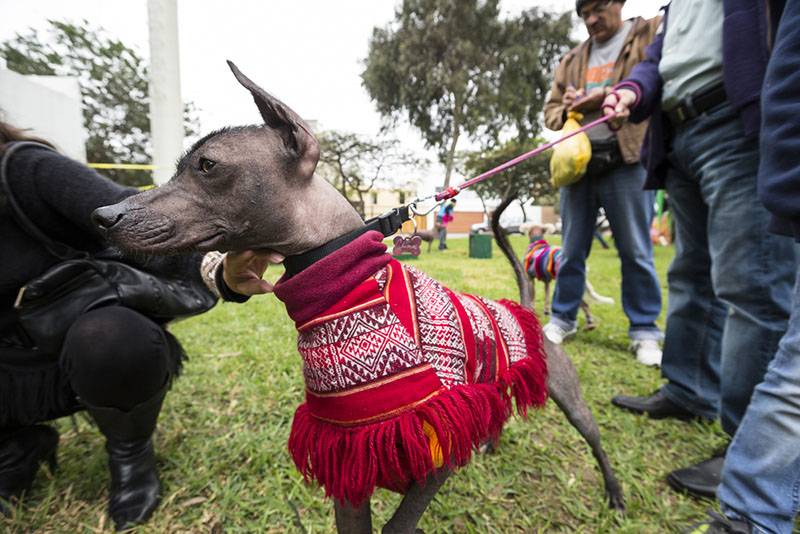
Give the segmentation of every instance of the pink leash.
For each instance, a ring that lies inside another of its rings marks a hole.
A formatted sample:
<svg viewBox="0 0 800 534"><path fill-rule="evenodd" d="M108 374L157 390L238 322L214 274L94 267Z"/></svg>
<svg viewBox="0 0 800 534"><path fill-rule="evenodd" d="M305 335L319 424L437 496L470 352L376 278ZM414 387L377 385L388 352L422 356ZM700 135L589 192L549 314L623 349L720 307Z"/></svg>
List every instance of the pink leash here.
<svg viewBox="0 0 800 534"><path fill-rule="evenodd" d="M450 187L436 194L434 198L437 202L454 197L464 189L489 178L532 157L537 155L570 138L578 134L586 131L615 117L617 113L613 113L601 117L557 139L518 156L455 187Z"/></svg>

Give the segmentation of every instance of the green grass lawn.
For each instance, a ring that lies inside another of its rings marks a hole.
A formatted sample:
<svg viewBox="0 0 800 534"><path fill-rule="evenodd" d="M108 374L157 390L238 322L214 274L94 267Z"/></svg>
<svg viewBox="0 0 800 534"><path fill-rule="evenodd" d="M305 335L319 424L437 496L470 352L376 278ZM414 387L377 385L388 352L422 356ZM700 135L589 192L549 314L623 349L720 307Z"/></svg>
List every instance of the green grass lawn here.
<svg viewBox="0 0 800 534"><path fill-rule="evenodd" d="M581 376L584 394L601 428L604 445L626 494L627 512L622 516L606 508L601 477L584 441L552 403L523 420L509 421L496 454L478 456L448 481L419 524L427 533L474 532L617 532L640 533L670 532L703 516L710 503L696 501L671 491L664 482L666 472L702 459L725 440L718 425L651 420L619 411L608 403L617 393L648 394L662 383L658 371L638 364L628 351L627 322L620 305L620 271L616 252L595 247L591 256L589 278L599 293L614 297L616 305L592 305L600 326L592 332L581 332L565 345ZM295 347L296 333L281 304L272 295L253 299L244 305L223 303L207 314L172 326L191 357L167 398L155 440L164 490L163 502L150 522L135 532L194 533L333 532L332 507L318 488L306 486L293 466L286 445L294 410L303 400L301 361ZM0 531L78 533L113 531L105 513L108 477L102 438L85 416L61 420L60 468L54 478L42 471L29 497L9 521L0 520ZM495 245L493 259L469 259L466 239L450 239L448 251L426 253L411 262L451 288L492 298L519 298L510 267ZM379 489L373 498L374 525L382 526L400 500L398 496ZM663 284L672 248L656 248L656 265ZM517 235L512 242L521 255L525 240ZM542 285L538 285L536 309L541 309ZM275 280L281 269L273 269L267 278Z"/></svg>

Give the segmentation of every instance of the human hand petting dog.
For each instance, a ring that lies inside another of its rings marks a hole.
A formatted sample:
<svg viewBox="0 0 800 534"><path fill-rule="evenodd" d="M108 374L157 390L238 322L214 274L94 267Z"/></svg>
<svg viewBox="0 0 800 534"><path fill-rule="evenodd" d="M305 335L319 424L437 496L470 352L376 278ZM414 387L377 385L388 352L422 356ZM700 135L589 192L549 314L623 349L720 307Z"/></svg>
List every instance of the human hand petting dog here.
<svg viewBox="0 0 800 534"><path fill-rule="evenodd" d="M275 289L272 283L262 279L269 265L280 263L284 260L284 256L271 250L246 250L237 252L228 252L223 263L223 278L228 287L237 293L249 296L270 293Z"/></svg>
<svg viewBox="0 0 800 534"><path fill-rule="evenodd" d="M630 108L637 101L637 96L635 92L629 89L621 88L614 90L606 96L602 106L604 115L610 115L616 112L616 116L609 121L613 128L619 128L627 121L630 115Z"/></svg>

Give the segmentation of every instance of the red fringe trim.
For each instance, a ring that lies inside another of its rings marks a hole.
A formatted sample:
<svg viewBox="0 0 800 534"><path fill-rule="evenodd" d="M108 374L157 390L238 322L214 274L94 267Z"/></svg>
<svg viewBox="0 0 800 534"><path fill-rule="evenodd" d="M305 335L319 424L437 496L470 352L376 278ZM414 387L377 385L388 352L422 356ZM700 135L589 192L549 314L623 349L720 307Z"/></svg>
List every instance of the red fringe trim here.
<svg viewBox="0 0 800 534"><path fill-rule="evenodd" d="M496 440L513 410L514 400L518 414L525 416L528 408L542 406L547 398L545 362L540 327L534 314L510 301L501 301L521 323L530 356L515 363L492 384L474 384L457 386L438 395L413 409L385 421L350 427L336 425L314 418L305 403L296 410L289 441L289 448L298 469L307 481L315 480L324 488L326 496L358 506L371 496L377 486L404 493L411 482L424 483L428 475L437 469L433 462L429 441L422 428L422 421L428 422L437 435L446 467L461 467L469 462L473 449L490 440Z"/></svg>
<svg viewBox="0 0 800 534"><path fill-rule="evenodd" d="M509 385L515 393L518 414L525 416L528 406L541 406L546 402L548 394L547 385L547 369L542 330L539 320L533 312L510 300L502 299L498 303L505 306L518 322L522 329L529 358L518 363L528 362L532 368L529 374L523 378L519 374L509 373L500 379L512 379ZM516 363L510 371L517 365Z"/></svg>

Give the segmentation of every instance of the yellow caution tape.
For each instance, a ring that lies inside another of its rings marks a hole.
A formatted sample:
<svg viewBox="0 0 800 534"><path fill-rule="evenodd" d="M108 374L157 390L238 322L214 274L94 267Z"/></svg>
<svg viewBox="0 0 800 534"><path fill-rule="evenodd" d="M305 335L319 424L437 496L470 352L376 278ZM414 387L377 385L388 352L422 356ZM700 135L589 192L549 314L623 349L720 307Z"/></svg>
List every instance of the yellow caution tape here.
<svg viewBox="0 0 800 534"><path fill-rule="evenodd" d="M87 165L92 168L99 169L110 169L133 170L152 170L156 169L156 166L149 164L129 164L107 163L88 163Z"/></svg>

